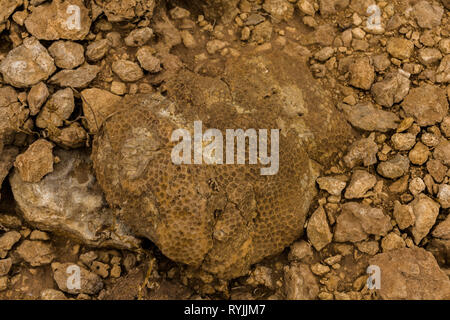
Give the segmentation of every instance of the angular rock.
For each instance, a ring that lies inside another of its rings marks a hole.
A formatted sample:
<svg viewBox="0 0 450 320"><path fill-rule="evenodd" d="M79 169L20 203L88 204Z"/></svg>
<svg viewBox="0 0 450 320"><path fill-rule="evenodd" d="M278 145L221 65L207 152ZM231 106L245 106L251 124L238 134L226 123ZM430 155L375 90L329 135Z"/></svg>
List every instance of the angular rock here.
<svg viewBox="0 0 450 320"><path fill-rule="evenodd" d="M91 246L114 246L120 248L133 248L138 245L138 241L128 233L127 229L118 219L114 219L110 211L103 208L105 204L102 193L97 184L94 176L91 171L91 162L88 154L80 150L75 151L55 150L54 154L60 159L59 163L55 164L53 172L37 183L28 183L23 181L16 170L10 177L10 182L14 197L23 216L30 224L43 230L52 232L75 239Z"/></svg>
<svg viewBox="0 0 450 320"><path fill-rule="evenodd" d="M442 60L437 70L436 71L436 82L441 83L450 83L450 55L446 55Z"/></svg>
<svg viewBox="0 0 450 320"><path fill-rule="evenodd" d="M6 177L9 173L10 170L13 166L15 159L19 152L18 148L11 146L7 146L9 147L3 147L3 149L0 153L0 189L3 182Z"/></svg>
<svg viewBox="0 0 450 320"><path fill-rule="evenodd" d="M437 86L428 84L426 83L419 87L411 89L409 93L402 103L402 107L406 115L413 117L417 124L421 126L430 126L435 124L441 122L448 112L449 106L446 96L445 91Z"/></svg>
<svg viewBox="0 0 450 320"><path fill-rule="evenodd" d="M320 189L325 190L329 193L333 195L340 196L342 191L345 187L346 186L346 182L338 177L322 177L317 179L317 182L320 188Z"/></svg>
<svg viewBox="0 0 450 320"><path fill-rule="evenodd" d="M405 98L409 91L410 85L410 81L407 77L400 73L392 73L387 75L383 80L374 84L371 89L371 92L376 102L381 105L387 107L391 107L395 103L399 103Z"/></svg>
<svg viewBox="0 0 450 320"><path fill-rule="evenodd" d="M374 136L370 136L369 138L363 138L353 143L350 147L348 152L344 157L344 162L348 168L352 168L359 165L364 165L362 166L367 167L376 163L377 159L376 155L378 151L378 146L374 140Z"/></svg>
<svg viewBox="0 0 450 320"><path fill-rule="evenodd" d="M440 5L436 4L432 4L427 1L421 1L413 7L413 14L419 26L423 28L431 29L440 25L444 10Z"/></svg>
<svg viewBox="0 0 450 320"><path fill-rule="evenodd" d="M414 225L415 221L415 217L413 209L410 205L402 205L399 201L395 201L394 210L393 214L399 228L402 230Z"/></svg>
<svg viewBox="0 0 450 320"><path fill-rule="evenodd" d="M137 52L136 51L136 56L140 64L143 69L152 73L156 73L160 71L161 71L161 61L153 55L153 51L150 47L146 46L139 48Z"/></svg>
<svg viewBox="0 0 450 320"><path fill-rule="evenodd" d="M266 0L263 5L263 9L267 12L275 19L279 21L283 21L282 20L286 21L290 20L293 16L294 12L294 6L286 0Z"/></svg>
<svg viewBox="0 0 450 320"><path fill-rule="evenodd" d="M46 289L41 292L40 297L43 300L66 300L67 298L64 294L63 292L53 289Z"/></svg>
<svg viewBox="0 0 450 320"><path fill-rule="evenodd" d="M49 94L48 88L44 82L39 82L39 83L33 86L28 93L27 100L30 111L30 115L34 116L38 114L42 106L48 98Z"/></svg>
<svg viewBox="0 0 450 320"><path fill-rule="evenodd" d="M412 149L416 143L416 135L415 135L411 133L395 133L391 138L392 143L395 150L404 151L406 151Z"/></svg>
<svg viewBox="0 0 450 320"><path fill-rule="evenodd" d="M53 172L53 164L54 160L52 152L53 144L44 139L39 139L32 144L26 151L18 156L15 161L14 166L18 171L21 180L25 182L39 182L43 177L49 173Z"/></svg>
<svg viewBox="0 0 450 320"><path fill-rule="evenodd" d="M82 293L92 295L97 294L103 287L103 283L100 277L92 272L89 271L83 267L75 265L71 263L60 263L56 262L52 264L53 277L59 289L64 292L72 294L78 294ZM75 272L75 268L79 268L80 274L80 285L78 289L74 283L70 283L69 277Z"/></svg>
<svg viewBox="0 0 450 320"><path fill-rule="evenodd" d="M379 254L372 258L369 263L379 267L381 272L381 287L379 292L382 299L391 300L441 300L450 298L450 281L447 276L439 267L433 255L422 248L402 248Z"/></svg>
<svg viewBox="0 0 450 320"><path fill-rule="evenodd" d="M113 62L112 67L113 72L123 81L126 82L134 82L140 79L144 76L143 72L139 65L134 62L126 60L118 60Z"/></svg>
<svg viewBox="0 0 450 320"><path fill-rule="evenodd" d="M52 130L49 134L49 139L54 142L58 145L64 148L69 149L79 148L86 145L88 138L88 134L84 128L77 122L74 122L68 126L61 129Z"/></svg>
<svg viewBox="0 0 450 320"><path fill-rule="evenodd" d="M287 300L313 300L317 298L319 291L319 285L317 280L311 271L308 265L304 264L292 263L291 265L284 268L284 290Z"/></svg>
<svg viewBox="0 0 450 320"><path fill-rule="evenodd" d="M40 128L48 128L61 127L64 123L64 121L68 119L74 110L75 106L74 97L73 92L71 88L67 88L62 90L59 90L52 95L40 112L36 120L36 126Z"/></svg>
<svg viewBox="0 0 450 320"><path fill-rule="evenodd" d="M2 24L6 22L11 14L15 11L15 9L23 4L23 0L0 0L0 24Z"/></svg>
<svg viewBox="0 0 450 320"><path fill-rule="evenodd" d="M107 17L109 22L119 22L123 21L130 20L146 16L150 19L152 17L154 9L156 4L155 0L112 0L108 1L104 0L95 0L96 4L101 8Z"/></svg>
<svg viewBox="0 0 450 320"><path fill-rule="evenodd" d="M8 259L4 259L0 260L0 277L8 274L12 266L12 259L10 258L6 258Z"/></svg>
<svg viewBox="0 0 450 320"><path fill-rule="evenodd" d="M333 236L330 230L327 219L324 209L321 206L313 213L308 222L307 230L307 234L308 238L318 252L321 250L331 242Z"/></svg>
<svg viewBox="0 0 450 320"><path fill-rule="evenodd" d="M55 0L35 7L25 21L25 26L28 32L40 40L56 40L60 39L77 40L83 40L89 32L91 24L91 19L89 15L89 11L84 5L82 0Z"/></svg>
<svg viewBox="0 0 450 320"><path fill-rule="evenodd" d="M140 47L144 45L150 40L153 35L153 31L152 29L148 27L143 27L145 28L139 28L134 30L130 32L126 38L125 37L124 41L127 46L134 47Z"/></svg>
<svg viewBox="0 0 450 320"><path fill-rule="evenodd" d="M447 139L442 139L438 146L434 149L433 154L434 158L441 161L444 165L450 166L450 141Z"/></svg>
<svg viewBox="0 0 450 320"><path fill-rule="evenodd" d="M414 44L410 41L406 39L402 38L390 38L387 43L387 50L392 57L402 60L409 59L411 56L414 50Z"/></svg>
<svg viewBox="0 0 450 320"><path fill-rule="evenodd" d="M55 84L61 87L65 87L82 88L86 87L91 81L95 79L97 75L100 71L99 67L95 65L84 64L84 65L74 70L63 70L54 75L50 80L50 83Z"/></svg>
<svg viewBox="0 0 450 320"><path fill-rule="evenodd" d="M393 232L392 232L382 239L381 246L383 250L383 252L385 252L397 249L405 248L406 246L404 239L400 236Z"/></svg>
<svg viewBox="0 0 450 320"><path fill-rule="evenodd" d="M429 66L440 61L442 59L442 55L438 49L432 48L422 48L418 53L418 58L420 62L426 66Z"/></svg>
<svg viewBox="0 0 450 320"><path fill-rule="evenodd" d="M436 221L437 215L438 217L440 207L439 204L424 194L420 194L411 204L415 217L415 223L411 230L414 238L414 242L418 245L424 237L426 237Z"/></svg>
<svg viewBox="0 0 450 320"><path fill-rule="evenodd" d="M378 109L373 106L369 101L365 103L361 103L354 106L343 105L343 110L346 117L349 122L355 127L362 130L369 131L373 131L386 132L390 130L396 129L400 120L398 116L395 113Z"/></svg>
<svg viewBox="0 0 450 320"><path fill-rule="evenodd" d="M0 259L1 259L5 258L8 253L9 250L20 240L21 236L20 232L14 231L9 231L0 236Z"/></svg>
<svg viewBox="0 0 450 320"><path fill-rule="evenodd" d="M63 69L73 69L79 66L84 63L84 47L80 44L70 41L57 41L52 43L48 50L50 54L54 59L56 66Z"/></svg>
<svg viewBox="0 0 450 320"><path fill-rule="evenodd" d="M365 58L360 58L355 60L349 67L350 77L349 83L353 86L360 89L369 90L374 82L375 74L374 68L371 61L368 57L363 57Z"/></svg>
<svg viewBox="0 0 450 320"><path fill-rule="evenodd" d="M450 240L450 215L448 215L446 219L437 225L435 229L433 230L432 235L437 238Z"/></svg>
<svg viewBox="0 0 450 320"><path fill-rule="evenodd" d="M344 195L346 199L350 199L363 198L367 191L374 187L377 181L376 177L364 170L355 170L353 174L350 182L348 187L347 187Z"/></svg>
<svg viewBox="0 0 450 320"><path fill-rule="evenodd" d="M377 168L377 172L382 176L386 178L392 179L396 179L403 176L408 172L410 164L409 159L403 155L397 154L396 156L389 160L380 163Z"/></svg>
<svg viewBox="0 0 450 320"><path fill-rule="evenodd" d="M24 240L18 247L16 251L20 257L30 264L31 266L35 267L51 263L55 257L54 249L51 244L40 241L36 241Z"/></svg>
<svg viewBox="0 0 450 320"><path fill-rule="evenodd" d="M98 61L102 59L108 52L111 46L111 44L110 40L106 39L101 39L93 42L88 45L86 49L86 57L91 61Z"/></svg>
<svg viewBox="0 0 450 320"><path fill-rule="evenodd" d="M44 47L39 42L36 38L31 37L24 40L22 45L19 46L10 51L5 59L0 64L0 71L3 75L4 81L16 87L22 88L32 86L43 80L46 80L56 69L53 60Z"/></svg>
<svg viewBox="0 0 450 320"><path fill-rule="evenodd" d="M439 188L438 196L437 197L440 204L443 209L447 209L450 208L450 185L446 184L441 184Z"/></svg>
<svg viewBox="0 0 450 320"><path fill-rule="evenodd" d="M428 159L430 155L430 151L429 150L425 145L420 142L418 142L415 146L410 152L409 155L410 162L416 165L423 165Z"/></svg>
<svg viewBox="0 0 450 320"><path fill-rule="evenodd" d="M385 236L392 228L389 216L385 215L382 209L369 207L370 206L354 202L347 202L342 207L342 211L336 222L336 228L334 236L334 240L338 242L357 242L365 240L371 235L376 235Z"/></svg>

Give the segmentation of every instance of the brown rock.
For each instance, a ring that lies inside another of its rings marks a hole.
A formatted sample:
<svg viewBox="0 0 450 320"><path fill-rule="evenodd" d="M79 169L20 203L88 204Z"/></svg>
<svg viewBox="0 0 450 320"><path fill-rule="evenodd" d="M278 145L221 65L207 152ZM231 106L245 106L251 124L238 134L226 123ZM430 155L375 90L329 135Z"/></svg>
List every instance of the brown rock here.
<svg viewBox="0 0 450 320"><path fill-rule="evenodd" d="M321 206L313 213L308 222L307 230L307 234L308 238L318 252L321 250L331 242L333 236L330 230L327 219L324 209Z"/></svg>
<svg viewBox="0 0 450 320"><path fill-rule="evenodd" d="M353 63L349 66L350 78L349 83L353 86L360 89L369 90L374 82L375 74L373 65L368 57L358 59Z"/></svg>
<svg viewBox="0 0 450 320"><path fill-rule="evenodd" d="M414 242L418 245L423 238L426 237L436 221L437 215L438 217L440 207L438 203L437 203L427 196L421 193L411 204L415 217L415 223L412 229L412 233L414 238Z"/></svg>
<svg viewBox="0 0 450 320"><path fill-rule="evenodd" d="M72 89L67 88L58 91L53 94L42 109L36 119L36 126L40 128L50 128L59 127L63 125L64 121L68 119L74 110L75 106L74 97Z"/></svg>
<svg viewBox="0 0 450 320"><path fill-rule="evenodd" d="M52 246L48 243L40 241L35 241L25 240L19 246L16 251L19 255L24 260L34 267L43 265L51 263L55 257L54 251Z"/></svg>
<svg viewBox="0 0 450 320"><path fill-rule="evenodd" d="M403 38L390 38L387 43L387 50L392 57L402 60L409 59L413 52L414 48L414 44L410 41Z"/></svg>
<svg viewBox="0 0 450 320"><path fill-rule="evenodd" d="M430 151L429 150L425 145L420 142L418 142L415 146L409 153L409 158L411 162L412 163L416 165L421 165L425 163L428 159L430 155Z"/></svg>
<svg viewBox="0 0 450 320"><path fill-rule="evenodd" d="M58 286L61 291L72 294L77 294L82 293L91 295L96 294L103 288L103 283L100 277L84 268L70 263L53 263L52 265L53 275L54 279ZM78 289L72 282L71 284L69 278L73 273L72 268L76 268L78 267L80 271L80 286ZM73 286L69 287L68 288L68 283Z"/></svg>
<svg viewBox="0 0 450 320"><path fill-rule="evenodd" d="M319 291L319 286L317 280L310 270L309 266L305 264L292 263L291 265L284 268L284 290L287 300L312 300L317 298Z"/></svg>
<svg viewBox="0 0 450 320"><path fill-rule="evenodd" d="M61 87L65 87L82 88L86 87L91 81L95 79L100 70L98 66L86 64L74 70L63 70L54 75L50 80L50 83L55 84Z"/></svg>
<svg viewBox="0 0 450 320"><path fill-rule="evenodd" d="M355 170L350 181L349 185L346 190L345 195L345 199L350 199L363 198L367 191L374 187L377 181L376 177L364 170Z"/></svg>
<svg viewBox="0 0 450 320"><path fill-rule="evenodd" d="M45 83L43 82L39 82L39 83L33 86L30 90L28 94L27 99L30 111L30 115L34 116L38 114L42 106L47 99L49 95L49 92L47 87Z"/></svg>
<svg viewBox="0 0 450 320"><path fill-rule="evenodd" d="M96 88L89 88L91 89L86 89L81 92L83 103L83 113L84 113L88 128L91 133L96 133L101 126L105 118L107 117L115 111L117 111L114 108L121 99L121 97L104 90Z"/></svg>
<svg viewBox="0 0 450 320"><path fill-rule="evenodd" d="M408 158L402 155L398 154L396 156L389 160L380 163L377 168L377 172L382 176L386 178L392 179L396 179L404 175L408 172L409 168L409 162Z"/></svg>
<svg viewBox="0 0 450 320"><path fill-rule="evenodd" d="M69 41L58 41L51 43L53 44L48 48L50 55L54 58L56 66L63 69L72 69L77 67L84 63L84 49L82 45L75 42Z"/></svg>
<svg viewBox="0 0 450 320"><path fill-rule="evenodd" d="M394 113L375 108L370 102L365 103L361 103L354 106L343 105L343 110L346 117L349 122L355 127L362 130L369 131L373 131L386 132L390 130L396 129L400 120L398 116Z"/></svg>
<svg viewBox="0 0 450 320"><path fill-rule="evenodd" d="M20 232L14 231L9 231L0 236L0 259L1 259L5 258L8 253L9 250L20 240L21 236Z"/></svg>
<svg viewBox="0 0 450 320"><path fill-rule="evenodd" d="M53 144L43 139L39 139L31 145L29 147L26 151L18 156L15 161L14 165L18 170L22 180L25 182L39 182L44 176L53 171L53 163L54 161L52 152Z"/></svg>
<svg viewBox="0 0 450 320"><path fill-rule="evenodd" d="M112 68L113 72L123 81L128 82L134 82L140 79L144 76L143 72L139 65L134 62L126 60L119 60L114 62L113 61Z"/></svg>

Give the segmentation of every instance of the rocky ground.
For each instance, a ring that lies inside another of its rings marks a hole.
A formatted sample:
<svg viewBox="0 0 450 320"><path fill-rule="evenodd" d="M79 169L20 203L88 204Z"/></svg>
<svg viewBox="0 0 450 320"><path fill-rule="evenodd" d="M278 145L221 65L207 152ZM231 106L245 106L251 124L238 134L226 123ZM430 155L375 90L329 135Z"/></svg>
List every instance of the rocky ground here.
<svg viewBox="0 0 450 320"><path fill-rule="evenodd" d="M450 113L450 1L412 0L200 0L196 1L110 0L0 0L0 299L429 299L450 299ZM280 148L280 173L274 181L253 177L251 169L207 173L218 177L212 181L201 172L182 171L189 182L186 189L177 186L179 175L159 157L166 127L198 118L218 126L276 124L287 130L297 143ZM380 289L368 288L367 266L378 266L381 271ZM69 288L67 267L78 265L81 271L81 288ZM198 213L198 219L185 221L176 213L185 210ZM151 119L141 112L150 105L157 117Z"/></svg>

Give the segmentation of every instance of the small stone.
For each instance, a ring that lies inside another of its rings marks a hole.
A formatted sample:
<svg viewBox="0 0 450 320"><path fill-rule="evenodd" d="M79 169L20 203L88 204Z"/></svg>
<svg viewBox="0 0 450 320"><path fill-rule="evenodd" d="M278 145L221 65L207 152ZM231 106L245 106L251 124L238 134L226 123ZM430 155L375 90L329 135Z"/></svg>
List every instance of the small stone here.
<svg viewBox="0 0 450 320"><path fill-rule="evenodd" d="M213 54L214 54L218 51L223 49L229 45L229 43L225 41L219 40L215 39L217 40L212 40L208 42L207 41L206 48L207 52L212 55Z"/></svg>
<svg viewBox="0 0 450 320"><path fill-rule="evenodd" d="M152 73L156 73L161 71L161 61L152 54L153 50L149 47L148 46L144 46L137 51L136 56L140 64L143 69Z"/></svg>
<svg viewBox="0 0 450 320"><path fill-rule="evenodd" d="M38 230L33 230L30 235L30 240L40 240L45 241L50 240L50 239L49 235L45 232Z"/></svg>
<svg viewBox="0 0 450 320"><path fill-rule="evenodd" d="M419 141L415 146L410 152L409 155L410 162L416 165L422 165L427 161L429 156L430 156L430 152L428 148L423 144Z"/></svg>
<svg viewBox="0 0 450 320"><path fill-rule="evenodd" d="M21 236L20 232L14 231L9 231L0 236L0 259L1 259L5 258L8 253L9 250L20 240Z"/></svg>
<svg viewBox="0 0 450 320"><path fill-rule="evenodd" d="M380 163L377 168L377 172L382 176L386 178L392 179L396 179L406 174L409 169L409 162L408 158L402 155L398 154L394 158Z"/></svg>
<svg viewBox="0 0 450 320"><path fill-rule="evenodd" d="M111 114L116 111L116 107L119 101L121 101L121 97L113 94L105 90L100 89L96 88L91 88L82 90L81 95L83 103L83 113L84 113L88 128L90 133L96 133L103 123L104 120Z"/></svg>
<svg viewBox="0 0 450 320"><path fill-rule="evenodd" d="M445 137L450 138L450 116L446 116L441 123L440 126L442 132Z"/></svg>
<svg viewBox="0 0 450 320"><path fill-rule="evenodd" d="M432 233L433 237L442 239L446 239L450 240L450 215L448 215L446 219L438 224Z"/></svg>
<svg viewBox="0 0 450 320"><path fill-rule="evenodd" d="M121 267L118 265L116 264L111 268L110 275L113 278L119 278L121 274Z"/></svg>
<svg viewBox="0 0 450 320"><path fill-rule="evenodd" d="M329 267L319 263L318 263L311 265L311 270L315 275L322 276L327 273L330 272L330 268Z"/></svg>
<svg viewBox="0 0 450 320"><path fill-rule="evenodd" d="M126 45L132 47L140 47L144 45L150 40L153 35L153 31L152 29L148 27L143 27L145 28L139 28L132 31L129 34L124 40Z"/></svg>
<svg viewBox="0 0 450 320"><path fill-rule="evenodd" d="M379 251L379 243L376 241L364 241L362 242L356 243L358 250L369 255L374 255L378 253Z"/></svg>
<svg viewBox="0 0 450 320"><path fill-rule="evenodd" d="M310 0L299 0L297 4L298 7L300 11L307 15L314 16L316 11L313 4Z"/></svg>
<svg viewBox="0 0 450 320"><path fill-rule="evenodd" d="M410 41L403 38L390 38L388 41L387 46L387 50L390 55L395 58L402 60L409 59L411 56L413 52L414 48L414 44Z"/></svg>
<svg viewBox="0 0 450 320"><path fill-rule="evenodd" d="M390 130L396 129L400 120L398 116L395 113L375 108L370 102L365 102L353 106L343 105L344 114L347 120L356 128L367 131L373 131L386 132Z"/></svg>
<svg viewBox="0 0 450 320"><path fill-rule="evenodd" d="M123 81L126 82L134 82L140 80L144 75L142 70L139 66L139 65L134 62L126 60L120 60L113 62L112 67L113 72Z"/></svg>
<svg viewBox="0 0 450 320"><path fill-rule="evenodd" d="M440 25L444 10L440 5L436 4L431 4L427 1L421 1L415 5L414 4L413 10L413 14L419 26L423 28L431 29Z"/></svg>
<svg viewBox="0 0 450 320"><path fill-rule="evenodd" d="M287 300L309 300L316 299L319 292L319 286L317 281L315 277L312 273L308 265L294 263L284 268L284 290Z"/></svg>
<svg viewBox="0 0 450 320"><path fill-rule="evenodd" d="M425 189L425 184L423 180L421 178L417 177L412 179L411 180L409 184L409 190L413 195L417 195L424 191Z"/></svg>
<svg viewBox="0 0 450 320"><path fill-rule="evenodd" d="M350 65L349 69L350 75L350 79L349 83L354 87L366 90L370 89L374 81L375 75L374 68L369 58L365 57L364 58L360 58Z"/></svg>
<svg viewBox="0 0 450 320"><path fill-rule="evenodd" d="M44 106L36 119L36 126L40 128L48 128L59 127L63 125L64 121L68 119L74 110L75 106L74 97L72 89L67 88L58 91L53 94Z"/></svg>
<svg viewBox="0 0 450 320"><path fill-rule="evenodd" d="M12 266L12 259L10 258L6 258L8 259L4 259L0 260L0 277L8 274Z"/></svg>
<svg viewBox="0 0 450 320"><path fill-rule="evenodd" d="M342 190L346 187L346 182L336 177L322 177L317 179L317 183L319 184L320 189L325 190L332 195L337 195L337 196L341 195Z"/></svg>
<svg viewBox="0 0 450 320"><path fill-rule="evenodd" d="M303 240L292 243L288 257L289 261L301 261L308 262L312 259L313 255L313 251L310 244L307 242Z"/></svg>
<svg viewBox="0 0 450 320"><path fill-rule="evenodd" d="M436 221L437 215L438 217L440 207L438 203L437 203L427 196L421 193L411 204L415 217L415 223L412 229L412 232L414 239L415 244L418 245L424 237L426 237Z"/></svg>
<svg viewBox="0 0 450 320"><path fill-rule="evenodd" d="M77 89L86 87L89 83L95 79L97 75L100 71L99 67L95 65L84 64L84 65L74 70L63 70L54 75L50 80L50 84L55 84L61 87L72 87Z"/></svg>
<svg viewBox="0 0 450 320"><path fill-rule="evenodd" d="M4 276L5 277L0 277L0 292L6 290L8 287L8 277Z"/></svg>
<svg viewBox="0 0 450 320"><path fill-rule="evenodd" d="M45 83L43 82L39 82L39 83L33 86L30 90L27 97L27 100L30 111L30 115L34 116L38 114L42 106L47 99L49 95L49 92L47 87Z"/></svg>
<svg viewBox="0 0 450 320"><path fill-rule="evenodd" d="M418 58L420 62L426 66L428 66L438 62L442 59L442 55L438 49L432 48L423 48L419 50L418 54Z"/></svg>
<svg viewBox="0 0 450 320"><path fill-rule="evenodd" d="M182 19L187 18L190 16L190 12L187 10L183 8L177 6L169 11L171 18L175 20L179 20Z"/></svg>
<svg viewBox="0 0 450 320"><path fill-rule="evenodd" d="M43 139L39 139L32 144L26 151L18 156L17 157L14 165L18 170L22 180L25 182L39 182L44 176L53 171L53 163L54 161L52 152L53 144Z"/></svg>
<svg viewBox="0 0 450 320"><path fill-rule="evenodd" d="M450 185L446 184L442 184L441 186L440 184L438 195L437 197L440 204L443 209L447 209L450 208Z"/></svg>
<svg viewBox="0 0 450 320"><path fill-rule="evenodd" d="M67 300L67 298L64 294L64 293L58 290L52 289L45 289L41 291L40 298L43 300Z"/></svg>
<svg viewBox="0 0 450 320"><path fill-rule="evenodd" d="M193 35L187 30L182 30L180 33L183 43L186 48L191 49L195 48L197 45L197 43ZM250 34L249 32L247 39L244 40L248 40ZM243 40L242 38L241 36L241 40Z"/></svg>
<svg viewBox="0 0 450 320"><path fill-rule="evenodd" d="M334 49L331 47L325 47L316 53L314 56L315 59L320 61L323 62L327 60L332 57L334 53Z"/></svg>
<svg viewBox="0 0 450 320"><path fill-rule="evenodd" d="M350 199L363 198L367 191L373 188L377 181L376 177L364 170L355 170L350 181L349 185L346 190L345 195L345 199Z"/></svg>
<svg viewBox="0 0 450 320"><path fill-rule="evenodd" d="M383 106L387 107L391 107L394 103L398 103L402 101L407 95L409 91L410 85L410 80L402 74L398 73L391 73L382 81L375 83L372 87L371 91L374 98L377 103Z"/></svg>
<svg viewBox="0 0 450 320"><path fill-rule="evenodd" d="M93 42L88 45L86 49L86 57L91 61L98 61L102 59L109 52L111 45L110 46L110 41L107 39L101 39Z"/></svg>
<svg viewBox="0 0 450 320"><path fill-rule="evenodd" d="M361 165L367 167L376 163L377 161L376 155L378 151L378 145L374 141L374 136L367 138L363 138L353 143L350 147L348 153L344 157L344 162L347 167L351 169L356 166Z"/></svg>
<svg viewBox="0 0 450 320"><path fill-rule="evenodd" d="M413 148L416 143L416 135L415 135L411 133L395 133L391 138L391 139L394 149L401 151L407 151Z"/></svg>
<svg viewBox="0 0 450 320"><path fill-rule="evenodd" d="M450 141L447 139L442 139L440 143L436 147L433 152L433 155L435 159L439 160L445 165L450 166Z"/></svg>
<svg viewBox="0 0 450 320"><path fill-rule="evenodd" d="M263 9L270 14L272 18L282 22L282 20L286 21L290 20L293 16L294 12L294 6L286 0L266 0L263 5Z"/></svg>
<svg viewBox="0 0 450 320"><path fill-rule="evenodd" d="M427 161L426 165L428 171L436 182L441 183L444 179L447 173L447 167L443 165L441 161L433 159Z"/></svg>
<svg viewBox="0 0 450 320"><path fill-rule="evenodd" d="M109 274L109 270L110 268L108 264L102 263L98 261L93 261L90 267L92 271L103 278L107 278Z"/></svg>
<svg viewBox="0 0 450 320"><path fill-rule="evenodd" d="M17 249L19 256L27 262L34 267L43 265L51 263L55 257L53 248L51 244L40 241L34 241L25 240L21 244Z"/></svg>
<svg viewBox="0 0 450 320"><path fill-rule="evenodd" d="M117 81L113 81L111 84L111 86L110 90L113 94L120 95L124 95L127 91L127 87L125 83Z"/></svg>
<svg viewBox="0 0 450 320"><path fill-rule="evenodd" d="M56 130L52 131L49 135L49 139L54 142L58 145L64 148L74 149L79 148L86 145L88 139L88 135L85 129L77 122L73 122L67 127L62 128L61 130Z"/></svg>
<svg viewBox="0 0 450 320"><path fill-rule="evenodd" d="M63 69L72 69L77 67L84 63L84 49L82 45L75 42L69 41L56 41L50 46L48 50L50 54L54 59L56 66Z"/></svg>
<svg viewBox="0 0 450 320"><path fill-rule="evenodd" d="M324 209L321 206L313 213L308 222L307 230L307 234L308 238L318 252L321 250L331 242L332 238L332 234L330 230Z"/></svg>
<svg viewBox="0 0 450 320"><path fill-rule="evenodd" d="M9 51L7 57L0 62L0 71L3 75L4 81L16 87L22 88L32 86L48 78L56 69L54 61L45 49L36 38L31 37L24 40L23 44Z"/></svg>
<svg viewBox="0 0 450 320"><path fill-rule="evenodd" d="M393 232L392 232L382 239L381 246L384 252L397 249L405 248L406 246L405 242L402 237Z"/></svg>

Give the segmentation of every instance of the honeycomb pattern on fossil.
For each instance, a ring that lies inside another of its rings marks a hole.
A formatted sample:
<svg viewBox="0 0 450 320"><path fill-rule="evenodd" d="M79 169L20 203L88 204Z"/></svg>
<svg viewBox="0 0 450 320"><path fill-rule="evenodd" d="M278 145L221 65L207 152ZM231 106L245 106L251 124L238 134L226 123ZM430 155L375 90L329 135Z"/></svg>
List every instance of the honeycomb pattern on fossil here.
<svg viewBox="0 0 450 320"><path fill-rule="evenodd" d="M118 111L105 121L94 141L92 156L95 172L109 204L117 208L122 219L139 235L151 239L165 255L173 260L207 271L224 280L244 275L250 266L266 257L280 252L302 234L307 212L316 191L314 185L317 173L303 142L299 140L294 118L284 111L284 101L275 102L276 97L260 97L262 88L253 89L255 85L265 85L257 79L246 84L251 93L245 98L236 97L244 88L234 90L231 86L239 85L232 80L240 77L239 72L231 72L229 78L204 77L189 71L181 71L176 78L167 82L168 99L159 95L144 94L125 97ZM192 133L194 120L202 120L204 131L212 127L223 132L227 129L276 129L283 121L279 144L279 170L276 175L266 176L260 174L261 164L253 165L217 165L173 164L171 158L172 149L175 143L170 141L171 134L175 129L184 128ZM322 129L312 128L312 132L319 130L326 132L328 123L321 123ZM344 132L346 124L342 122L336 132ZM310 105L317 109L317 101Z"/></svg>

